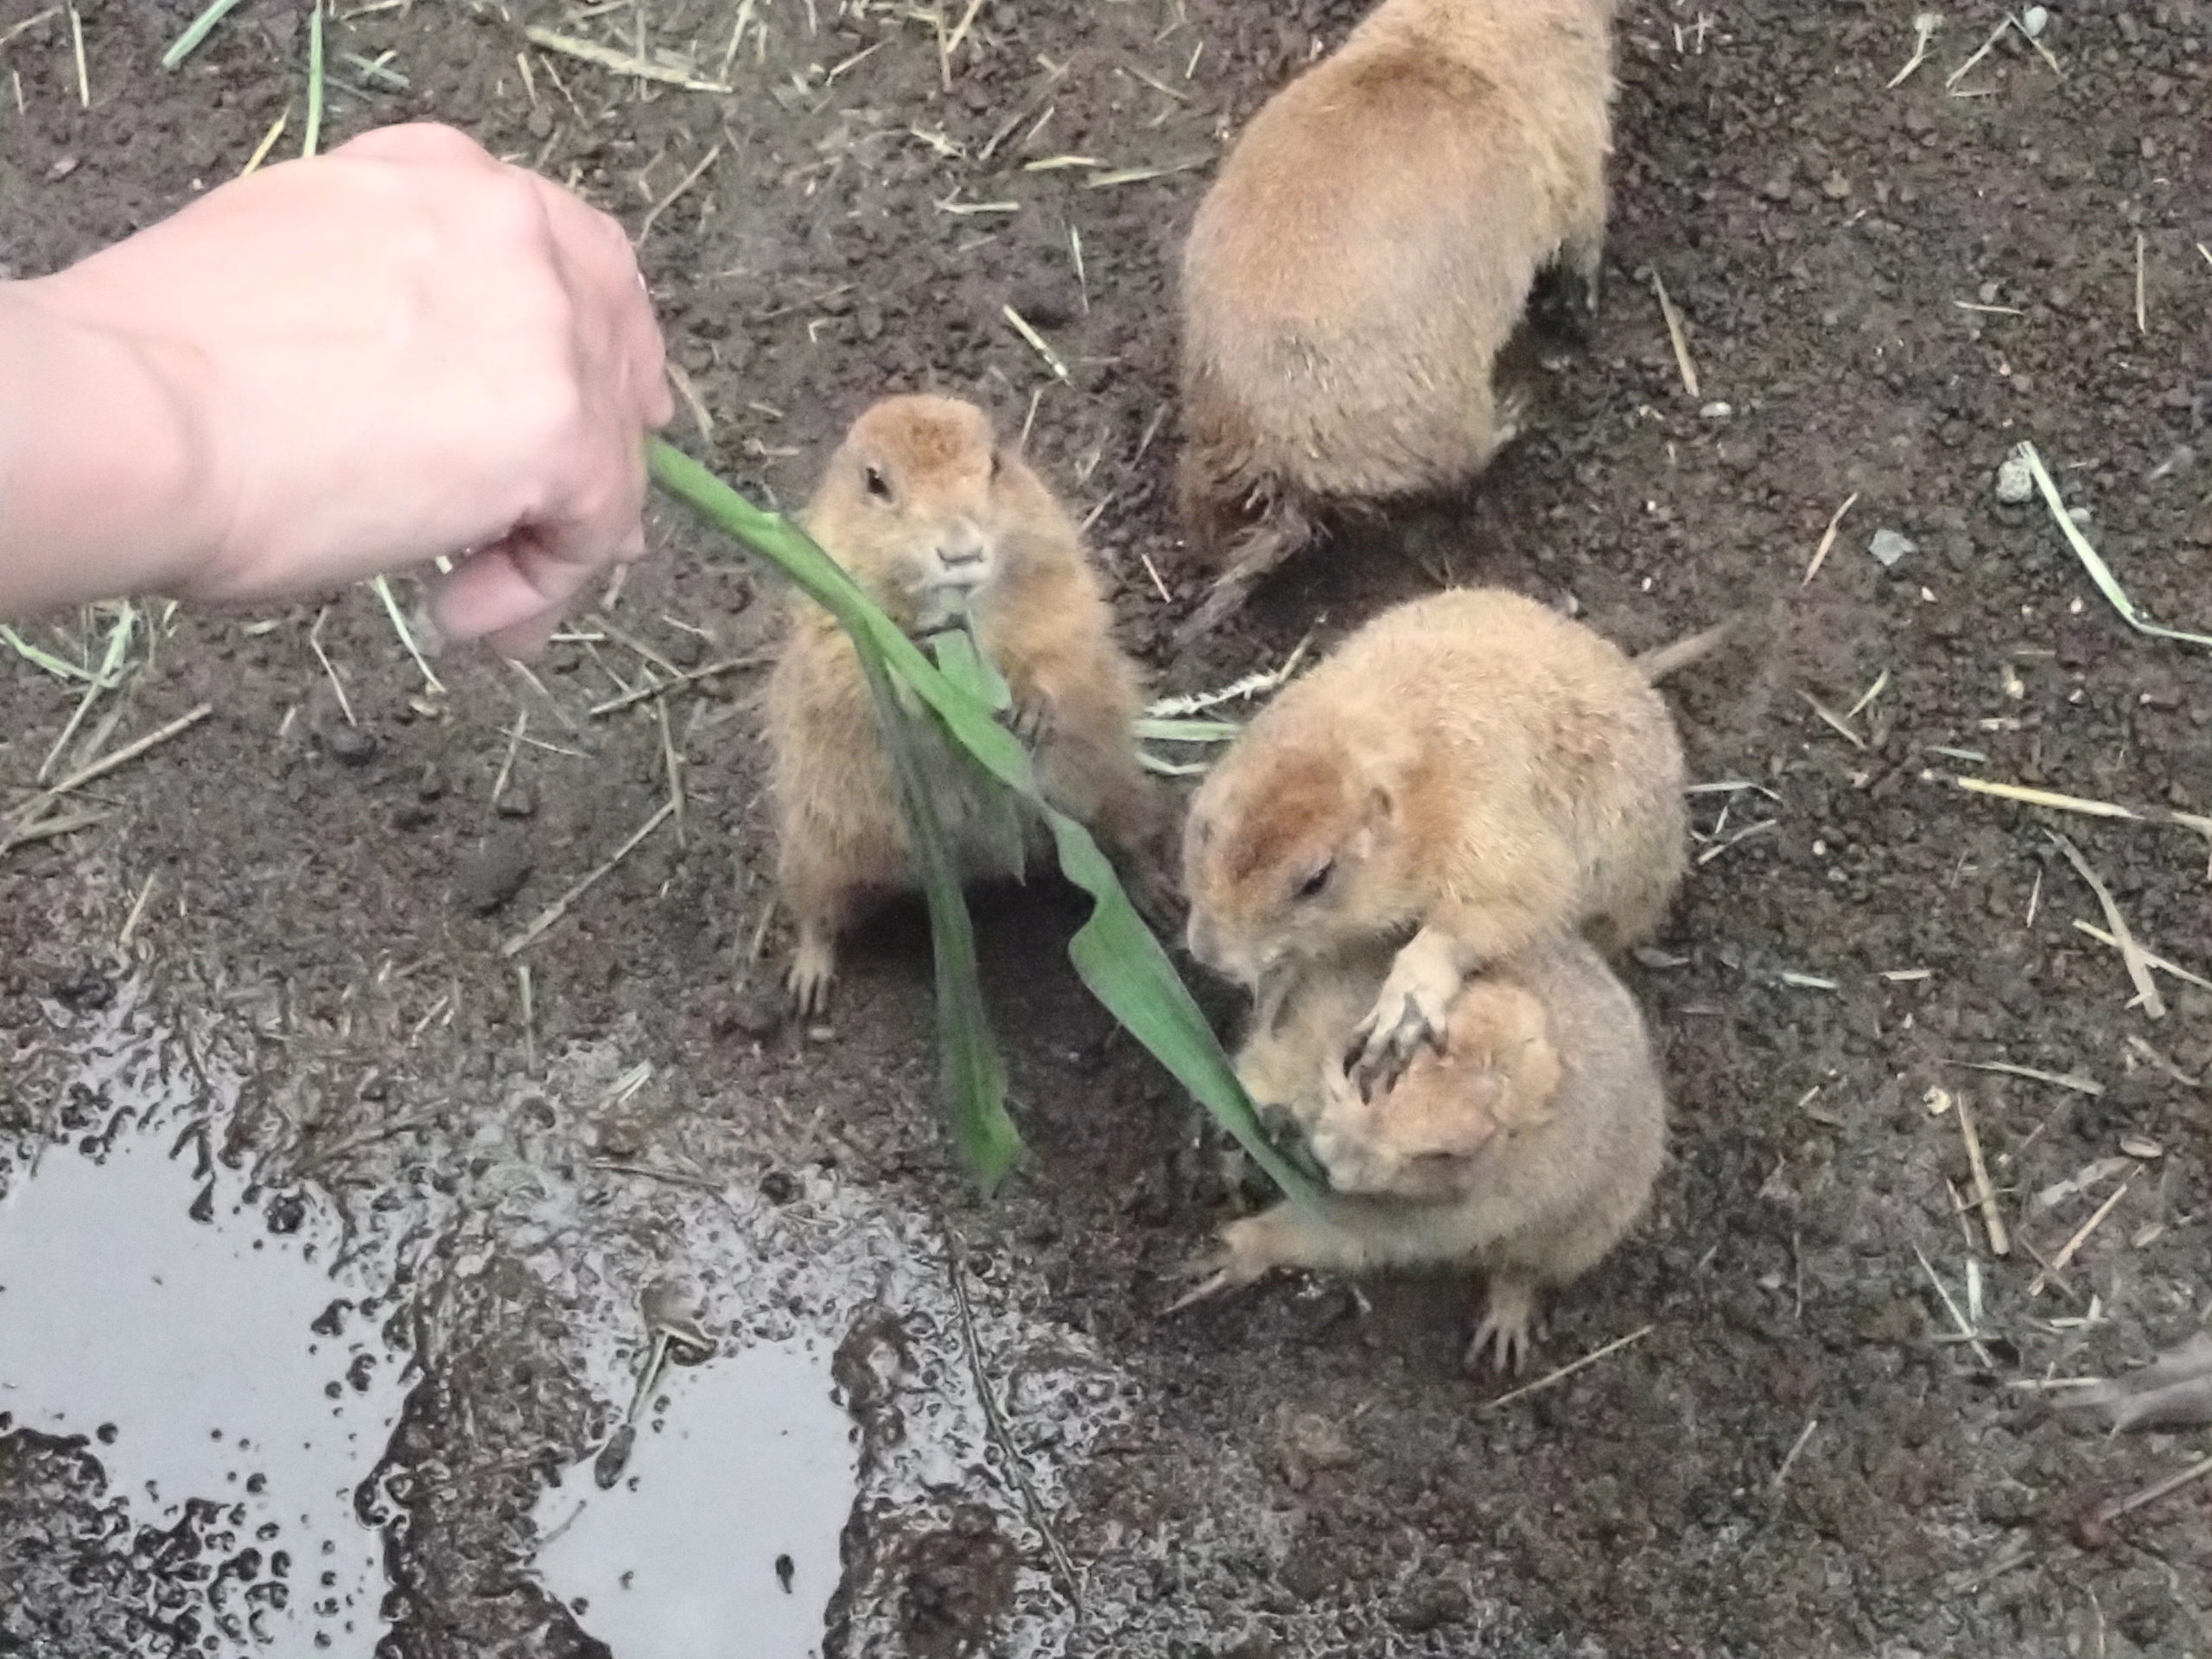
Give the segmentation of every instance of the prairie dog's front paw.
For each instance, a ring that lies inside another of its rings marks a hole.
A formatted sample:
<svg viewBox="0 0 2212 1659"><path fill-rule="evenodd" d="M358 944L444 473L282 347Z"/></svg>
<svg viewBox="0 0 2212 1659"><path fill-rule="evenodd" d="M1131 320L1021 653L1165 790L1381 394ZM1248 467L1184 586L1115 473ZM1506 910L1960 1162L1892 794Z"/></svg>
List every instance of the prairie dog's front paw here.
<svg viewBox="0 0 2212 1659"><path fill-rule="evenodd" d="M1395 1083L1423 1044L1441 1049L1447 1014L1463 983L1463 975L1441 950L1419 937L1399 952L1370 1014L1355 1030L1346 1058L1351 1078L1363 1097L1370 1099Z"/></svg>
<svg viewBox="0 0 2212 1659"><path fill-rule="evenodd" d="M1008 729L1033 753L1046 745L1052 735L1057 724L1051 700L1033 691L1025 694L1017 694L1005 717Z"/></svg>

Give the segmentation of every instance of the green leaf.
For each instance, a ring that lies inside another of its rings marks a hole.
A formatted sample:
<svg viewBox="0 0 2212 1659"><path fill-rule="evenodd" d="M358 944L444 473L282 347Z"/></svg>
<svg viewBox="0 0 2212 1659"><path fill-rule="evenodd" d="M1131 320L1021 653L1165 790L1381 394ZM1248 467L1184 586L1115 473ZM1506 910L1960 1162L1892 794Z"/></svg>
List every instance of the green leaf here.
<svg viewBox="0 0 2212 1659"><path fill-rule="evenodd" d="M1027 831L1020 796L1001 787L954 745L945 741L944 747L957 770L975 780L963 804L973 808L979 821L973 827L977 840L987 841L995 859L1010 871L1016 880L1027 880ZM971 619L931 637L931 651L939 670L955 683L1001 716L1013 708L1012 692L1000 671L982 648Z"/></svg>
<svg viewBox="0 0 2212 1659"><path fill-rule="evenodd" d="M307 93L307 105L302 157L312 158L318 153L322 124L325 86L324 39L324 21L322 0L316 0L310 16L308 81Z"/></svg>
<svg viewBox="0 0 2212 1659"><path fill-rule="evenodd" d="M48 673L62 679L92 682L97 678L91 671L48 652L23 639L11 627L0 625L0 639L28 661Z"/></svg>
<svg viewBox="0 0 2212 1659"><path fill-rule="evenodd" d="M1003 715L1013 708L1012 692L995 664L982 650L971 620L932 636L932 653L940 671L995 713Z"/></svg>
<svg viewBox="0 0 2212 1659"><path fill-rule="evenodd" d="M199 46L222 19L238 3L238 0L213 0L162 54L161 64L165 70L175 70L185 58Z"/></svg>
<svg viewBox="0 0 2212 1659"><path fill-rule="evenodd" d="M906 815L911 849L919 873L931 924L937 992L941 1084L956 1142L987 1195L995 1189L1020 1156L1022 1141L1005 1108L1006 1080L1002 1058L990 1029L980 982L973 930L953 853L930 783L925 748L935 742L934 734L899 709L884 664L863 649L855 653L867 676Z"/></svg>
<svg viewBox="0 0 2212 1659"><path fill-rule="evenodd" d="M781 516L762 512L696 461L657 439L649 444L648 461L656 481L758 556L773 564L846 627L862 661L911 688L941 722L943 731L994 778L1032 803L1046 817L1065 875L1093 899L1093 913L1071 942L1070 956L1083 982L1119 1022L1200 1101L1287 1194L1308 1202L1318 1196L1311 1181L1282 1158L1262 1135L1249 1097L1206 1020L1089 832L1045 800L1023 746L998 721L985 700L939 670L817 545ZM939 906L932 894L933 931Z"/></svg>

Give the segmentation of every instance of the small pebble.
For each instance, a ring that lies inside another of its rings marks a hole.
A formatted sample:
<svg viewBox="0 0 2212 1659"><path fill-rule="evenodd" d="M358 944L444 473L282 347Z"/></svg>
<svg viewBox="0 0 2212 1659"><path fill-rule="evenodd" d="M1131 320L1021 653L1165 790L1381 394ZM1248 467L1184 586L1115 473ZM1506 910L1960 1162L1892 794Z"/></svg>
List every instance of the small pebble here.
<svg viewBox="0 0 2212 1659"><path fill-rule="evenodd" d="M756 1042L771 1039L782 1030L788 1014L788 1001L779 991L760 986L737 995L728 1012L728 1027Z"/></svg>
<svg viewBox="0 0 2212 1659"><path fill-rule="evenodd" d="M364 765L377 753L378 741L372 733L349 723L335 725L325 729L321 734L321 743L326 752L341 763L354 766Z"/></svg>
<svg viewBox="0 0 2212 1659"><path fill-rule="evenodd" d="M620 1482L627 1465L636 1439L635 1426L626 1422L620 1427L594 1459L593 1468L594 1483L601 1490L610 1490Z"/></svg>
<svg viewBox="0 0 2212 1659"><path fill-rule="evenodd" d="M2029 6L2020 16L2020 27L2031 41L2040 38L2050 24L2050 17L2047 9L2040 5Z"/></svg>
<svg viewBox="0 0 2212 1659"><path fill-rule="evenodd" d="M534 790L526 783L512 783L502 791L496 803L496 810L502 817L521 819L531 817L537 810L537 802Z"/></svg>
<svg viewBox="0 0 2212 1659"><path fill-rule="evenodd" d="M479 917L493 914L513 899L533 871L534 862L526 843L518 836L495 837L461 862L453 881L453 897L458 906Z"/></svg>
<svg viewBox="0 0 2212 1659"><path fill-rule="evenodd" d="M1704 404L1700 410L1700 416L1705 419L1716 421L1728 419L1733 413L1732 405L1724 401L1713 401Z"/></svg>
<svg viewBox="0 0 2212 1659"><path fill-rule="evenodd" d="M2031 468L2024 455L2016 453L2007 456L1996 473L1994 493L1999 502L2007 505L2019 505L2030 501L2036 491Z"/></svg>
<svg viewBox="0 0 2212 1659"><path fill-rule="evenodd" d="M1869 543L1868 552L1885 568L1892 568L1908 556L1917 550L1917 544L1897 531L1885 528L1877 531Z"/></svg>
<svg viewBox="0 0 2212 1659"><path fill-rule="evenodd" d="M2093 509L2085 505L2073 506L2068 509L2068 517L2078 526L2086 526L2093 521Z"/></svg>

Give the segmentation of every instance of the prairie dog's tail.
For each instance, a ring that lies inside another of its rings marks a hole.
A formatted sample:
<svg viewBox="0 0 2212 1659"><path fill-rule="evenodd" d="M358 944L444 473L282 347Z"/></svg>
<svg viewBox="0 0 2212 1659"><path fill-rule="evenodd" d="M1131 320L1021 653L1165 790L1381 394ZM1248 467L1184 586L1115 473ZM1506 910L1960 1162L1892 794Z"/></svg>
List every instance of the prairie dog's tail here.
<svg viewBox="0 0 2212 1659"><path fill-rule="evenodd" d="M1632 659L1633 665L1647 682L1655 684L1704 658L1738 632L1751 613L1742 611L1709 627L1668 645L1639 654Z"/></svg>

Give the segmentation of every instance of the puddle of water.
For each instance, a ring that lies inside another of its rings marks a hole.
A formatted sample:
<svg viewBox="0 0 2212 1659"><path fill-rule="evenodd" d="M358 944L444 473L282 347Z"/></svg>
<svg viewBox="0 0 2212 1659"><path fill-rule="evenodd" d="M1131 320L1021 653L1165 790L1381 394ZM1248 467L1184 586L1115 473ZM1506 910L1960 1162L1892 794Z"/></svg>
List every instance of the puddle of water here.
<svg viewBox="0 0 2212 1659"><path fill-rule="evenodd" d="M297 1232L272 1235L261 1208L242 1202L243 1176L219 1166L202 1182L191 1148L173 1159L174 1109L193 1101L194 1087L130 1053L135 1042L124 1007L86 1063L111 1107L130 1106L136 1121L90 1155L76 1143L53 1145L0 1203L0 1408L20 1427L60 1436L85 1435L134 1527L168 1529L185 1522L213 1559L200 1622L216 1655L251 1653L267 1643L288 1654L369 1659L383 1626L378 1605L386 1587L379 1538L355 1518L353 1491L370 1473L397 1416L403 1388L373 1321L354 1315L335 1336L309 1328L340 1298L361 1295L315 1262L327 1218L308 1203Z"/></svg>
<svg viewBox="0 0 2212 1659"><path fill-rule="evenodd" d="M759 1659L815 1659L821 1650L826 1607L840 1578L839 1536L857 1491L858 1455L850 1420L832 1401L829 1361L810 1343L761 1343L727 1358L667 1371L639 1421L626 1471L613 1489L600 1491L587 1459L542 1498L534 1518L543 1537L535 1567L549 1591L570 1604L583 1628L626 1659L725 1659L740 1631L744 1652Z"/></svg>
<svg viewBox="0 0 2212 1659"><path fill-rule="evenodd" d="M1052 1530L1070 1513L1071 1482L1102 1436L1131 1421L1136 1391L1088 1337L1061 1325L1016 1254L976 1252L957 1271L941 1225L882 1193L795 1158L776 1197L745 1181L712 1192L577 1156L594 1109L628 1075L620 1039L573 1046L463 1118L466 1142L375 1143L353 1170L345 1280L322 1270L337 1211L313 1198L298 1234L277 1237L240 1200L238 1175L217 1170L209 1223L188 1219L202 1180L168 1154L179 1126L203 1112L221 1141L238 1080L180 1081L179 1045L138 1012L135 987L112 1014L73 1033L74 1084L139 1116L101 1161L58 1144L0 1205L0 1411L42 1433L92 1434L111 1503L137 1527L175 1526L191 1502L220 1506L200 1560L262 1550L250 1586L174 1582L159 1563L142 1572L221 1636L206 1653L365 1659L383 1633L384 1540L359 1524L352 1494L379 1464L402 1405L397 1367L361 1313L334 1337L310 1329L332 1302L393 1284L403 1259L435 1240L436 1274L416 1256L404 1294L418 1315L425 1284L489 1283L518 1269L563 1311L559 1330L529 1328L517 1354L562 1366L619 1418L652 1344L641 1295L661 1280L682 1282L722 1357L667 1371L652 1395L620 1479L601 1491L587 1457L535 1509L528 1569L622 1659L817 1656L833 1613L846 1653L903 1652L910 1549L967 1549L978 1511L1008 1574L988 1641L995 1659L1155 1659L1211 1630L1208 1609L1289 1547L1284 1525L1262 1505L1225 1496L1259 1489L1254 1470L1223 1465L1224 1513L1182 1519L1172 1541L1141 1527L1107 1529L1104 1554L1070 1567ZM395 1531L394 1556L432 1584L453 1584L448 1536ZM460 1399L495 1402L513 1378L499 1369L446 1379ZM139 1605L128 1588L76 1592L132 1619ZM856 1511L870 1518L855 1560L842 1559L842 1529ZM841 1376L874 1402L849 1413L830 1376L833 1351ZM270 1556L290 1556L283 1605ZM714 1157L657 1146L645 1161ZM48 1605L71 1593L50 1577L36 1587ZM454 1173L449 1184L419 1179L424 1162ZM117 1642L68 1650L128 1654ZM855 1420L872 1424L862 1459ZM1160 1592L1167 1571L1189 1597ZM1071 1577L1090 1612L1076 1616Z"/></svg>

